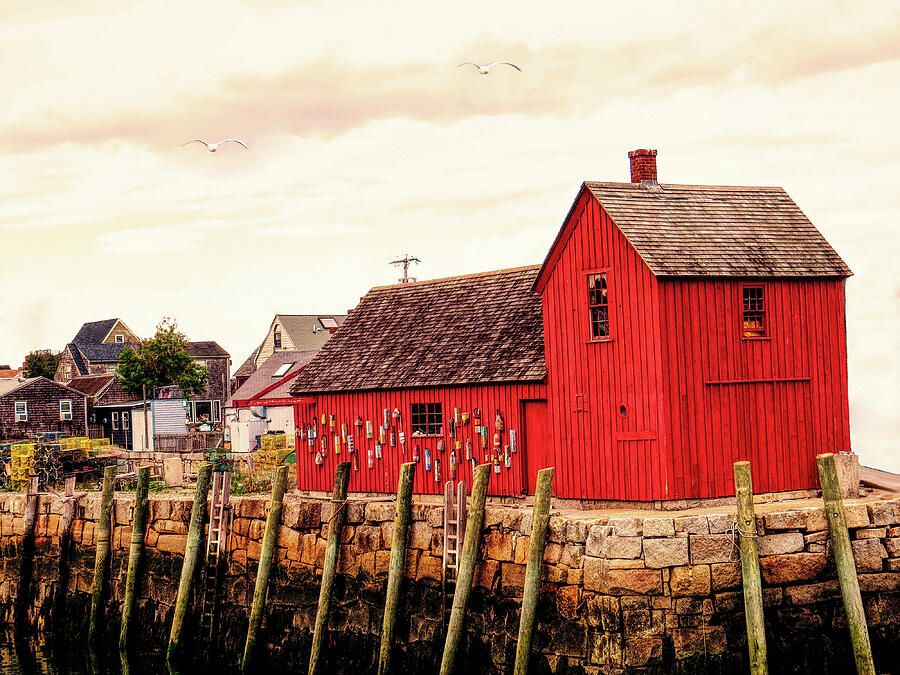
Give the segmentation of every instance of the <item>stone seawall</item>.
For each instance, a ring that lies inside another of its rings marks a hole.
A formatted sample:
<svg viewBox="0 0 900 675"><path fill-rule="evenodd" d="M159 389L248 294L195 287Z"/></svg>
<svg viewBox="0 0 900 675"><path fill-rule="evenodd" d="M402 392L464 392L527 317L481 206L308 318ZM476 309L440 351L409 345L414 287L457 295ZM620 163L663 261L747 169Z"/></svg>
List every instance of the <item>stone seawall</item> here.
<svg viewBox="0 0 900 675"><path fill-rule="evenodd" d="M733 506L702 513L557 513L551 517L531 672L578 673L726 673L747 671L740 565L732 534ZM851 655L823 508L786 502L759 509L758 524L771 672L852 672ZM377 655L394 513L392 502L349 503L342 539L340 565L325 657L328 672L373 671ZM531 520L530 509L489 505L458 672L509 672L513 661ZM331 503L287 495L259 645L272 663L303 669L309 652ZM886 673L894 666L900 637L900 499L848 500L846 510L877 666ZM60 501L43 495L39 503L34 574L29 601L29 623L37 630L61 629L71 635L86 631L100 495L82 497L73 528L62 616L52 615L58 575ZM436 672L443 643L441 582L442 506L415 504L409 540L395 666L401 670ZM136 620L143 645L163 648L169 631L192 500L182 495L153 494L150 501L150 521ZM243 647L267 505L267 497L234 498L234 522L221 591L219 627L209 649L225 662L237 662ZM8 624L15 604L25 496L0 494L0 599ZM112 581L106 619L110 635L117 636L130 537L134 495L115 494ZM199 617L202 579L196 582L192 616ZM197 636L197 619L187 623L188 640Z"/></svg>

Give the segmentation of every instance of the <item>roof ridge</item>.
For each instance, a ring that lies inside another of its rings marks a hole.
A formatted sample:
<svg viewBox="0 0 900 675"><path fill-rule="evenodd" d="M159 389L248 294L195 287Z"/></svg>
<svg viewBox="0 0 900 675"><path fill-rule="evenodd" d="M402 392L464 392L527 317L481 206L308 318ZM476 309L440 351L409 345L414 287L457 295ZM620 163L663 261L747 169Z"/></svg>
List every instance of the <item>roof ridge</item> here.
<svg viewBox="0 0 900 675"><path fill-rule="evenodd" d="M695 184L657 183L661 188L668 188L685 189L689 188L709 190L720 190L724 191L731 190L751 191L762 190L778 190L786 193L786 189L781 186L739 185L719 185ZM587 185L593 185L615 187L619 188L624 187L641 188L645 186L641 183L603 181L592 181L588 180L583 182Z"/></svg>
<svg viewBox="0 0 900 675"><path fill-rule="evenodd" d="M369 292L392 289L403 289L427 285L481 277L496 276L532 270L540 270L541 264L534 264L525 266L473 273L405 283L398 283L372 287Z"/></svg>

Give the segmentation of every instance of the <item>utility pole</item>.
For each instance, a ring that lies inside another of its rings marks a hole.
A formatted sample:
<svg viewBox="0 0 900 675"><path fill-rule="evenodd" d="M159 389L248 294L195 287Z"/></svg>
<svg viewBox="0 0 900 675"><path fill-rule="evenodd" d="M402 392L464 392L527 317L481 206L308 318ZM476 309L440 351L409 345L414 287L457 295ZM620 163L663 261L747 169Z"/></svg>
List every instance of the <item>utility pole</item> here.
<svg viewBox="0 0 900 675"><path fill-rule="evenodd" d="M415 282L417 279L408 277L408 268L411 263L421 263L421 260L415 257L410 257L409 254L405 254L404 257L390 262L391 265L403 266L403 277L399 279L399 283L404 283Z"/></svg>

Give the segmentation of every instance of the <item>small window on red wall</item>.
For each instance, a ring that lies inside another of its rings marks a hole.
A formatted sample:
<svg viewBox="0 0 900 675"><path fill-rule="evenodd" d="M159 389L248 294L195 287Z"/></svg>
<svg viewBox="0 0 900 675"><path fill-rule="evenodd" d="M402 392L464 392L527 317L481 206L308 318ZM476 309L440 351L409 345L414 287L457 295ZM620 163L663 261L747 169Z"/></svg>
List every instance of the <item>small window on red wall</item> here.
<svg viewBox="0 0 900 675"><path fill-rule="evenodd" d="M588 288L588 301L590 325L590 335L592 340L601 340L609 338L609 322L607 272L589 274L587 278Z"/></svg>
<svg viewBox="0 0 900 675"><path fill-rule="evenodd" d="M764 286L742 286L742 333L744 338L763 338L767 336L766 310Z"/></svg>

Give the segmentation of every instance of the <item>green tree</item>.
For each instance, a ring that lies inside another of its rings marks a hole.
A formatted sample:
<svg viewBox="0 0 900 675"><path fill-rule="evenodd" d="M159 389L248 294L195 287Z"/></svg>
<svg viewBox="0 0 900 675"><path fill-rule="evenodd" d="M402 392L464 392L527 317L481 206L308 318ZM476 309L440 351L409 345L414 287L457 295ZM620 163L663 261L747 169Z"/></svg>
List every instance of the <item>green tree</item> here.
<svg viewBox="0 0 900 675"><path fill-rule="evenodd" d="M42 376L53 380L62 356L55 354L47 350L31 351L25 358L24 367L24 376L28 378Z"/></svg>
<svg viewBox="0 0 900 675"><path fill-rule="evenodd" d="M126 347L120 354L118 365L118 373L124 389L134 395L141 395L143 385L150 393L153 387L177 385L188 398L204 393L208 376L208 369L196 363L186 350L187 342L186 336L180 332L174 319L164 317L158 325L154 337L140 342L136 349Z"/></svg>

